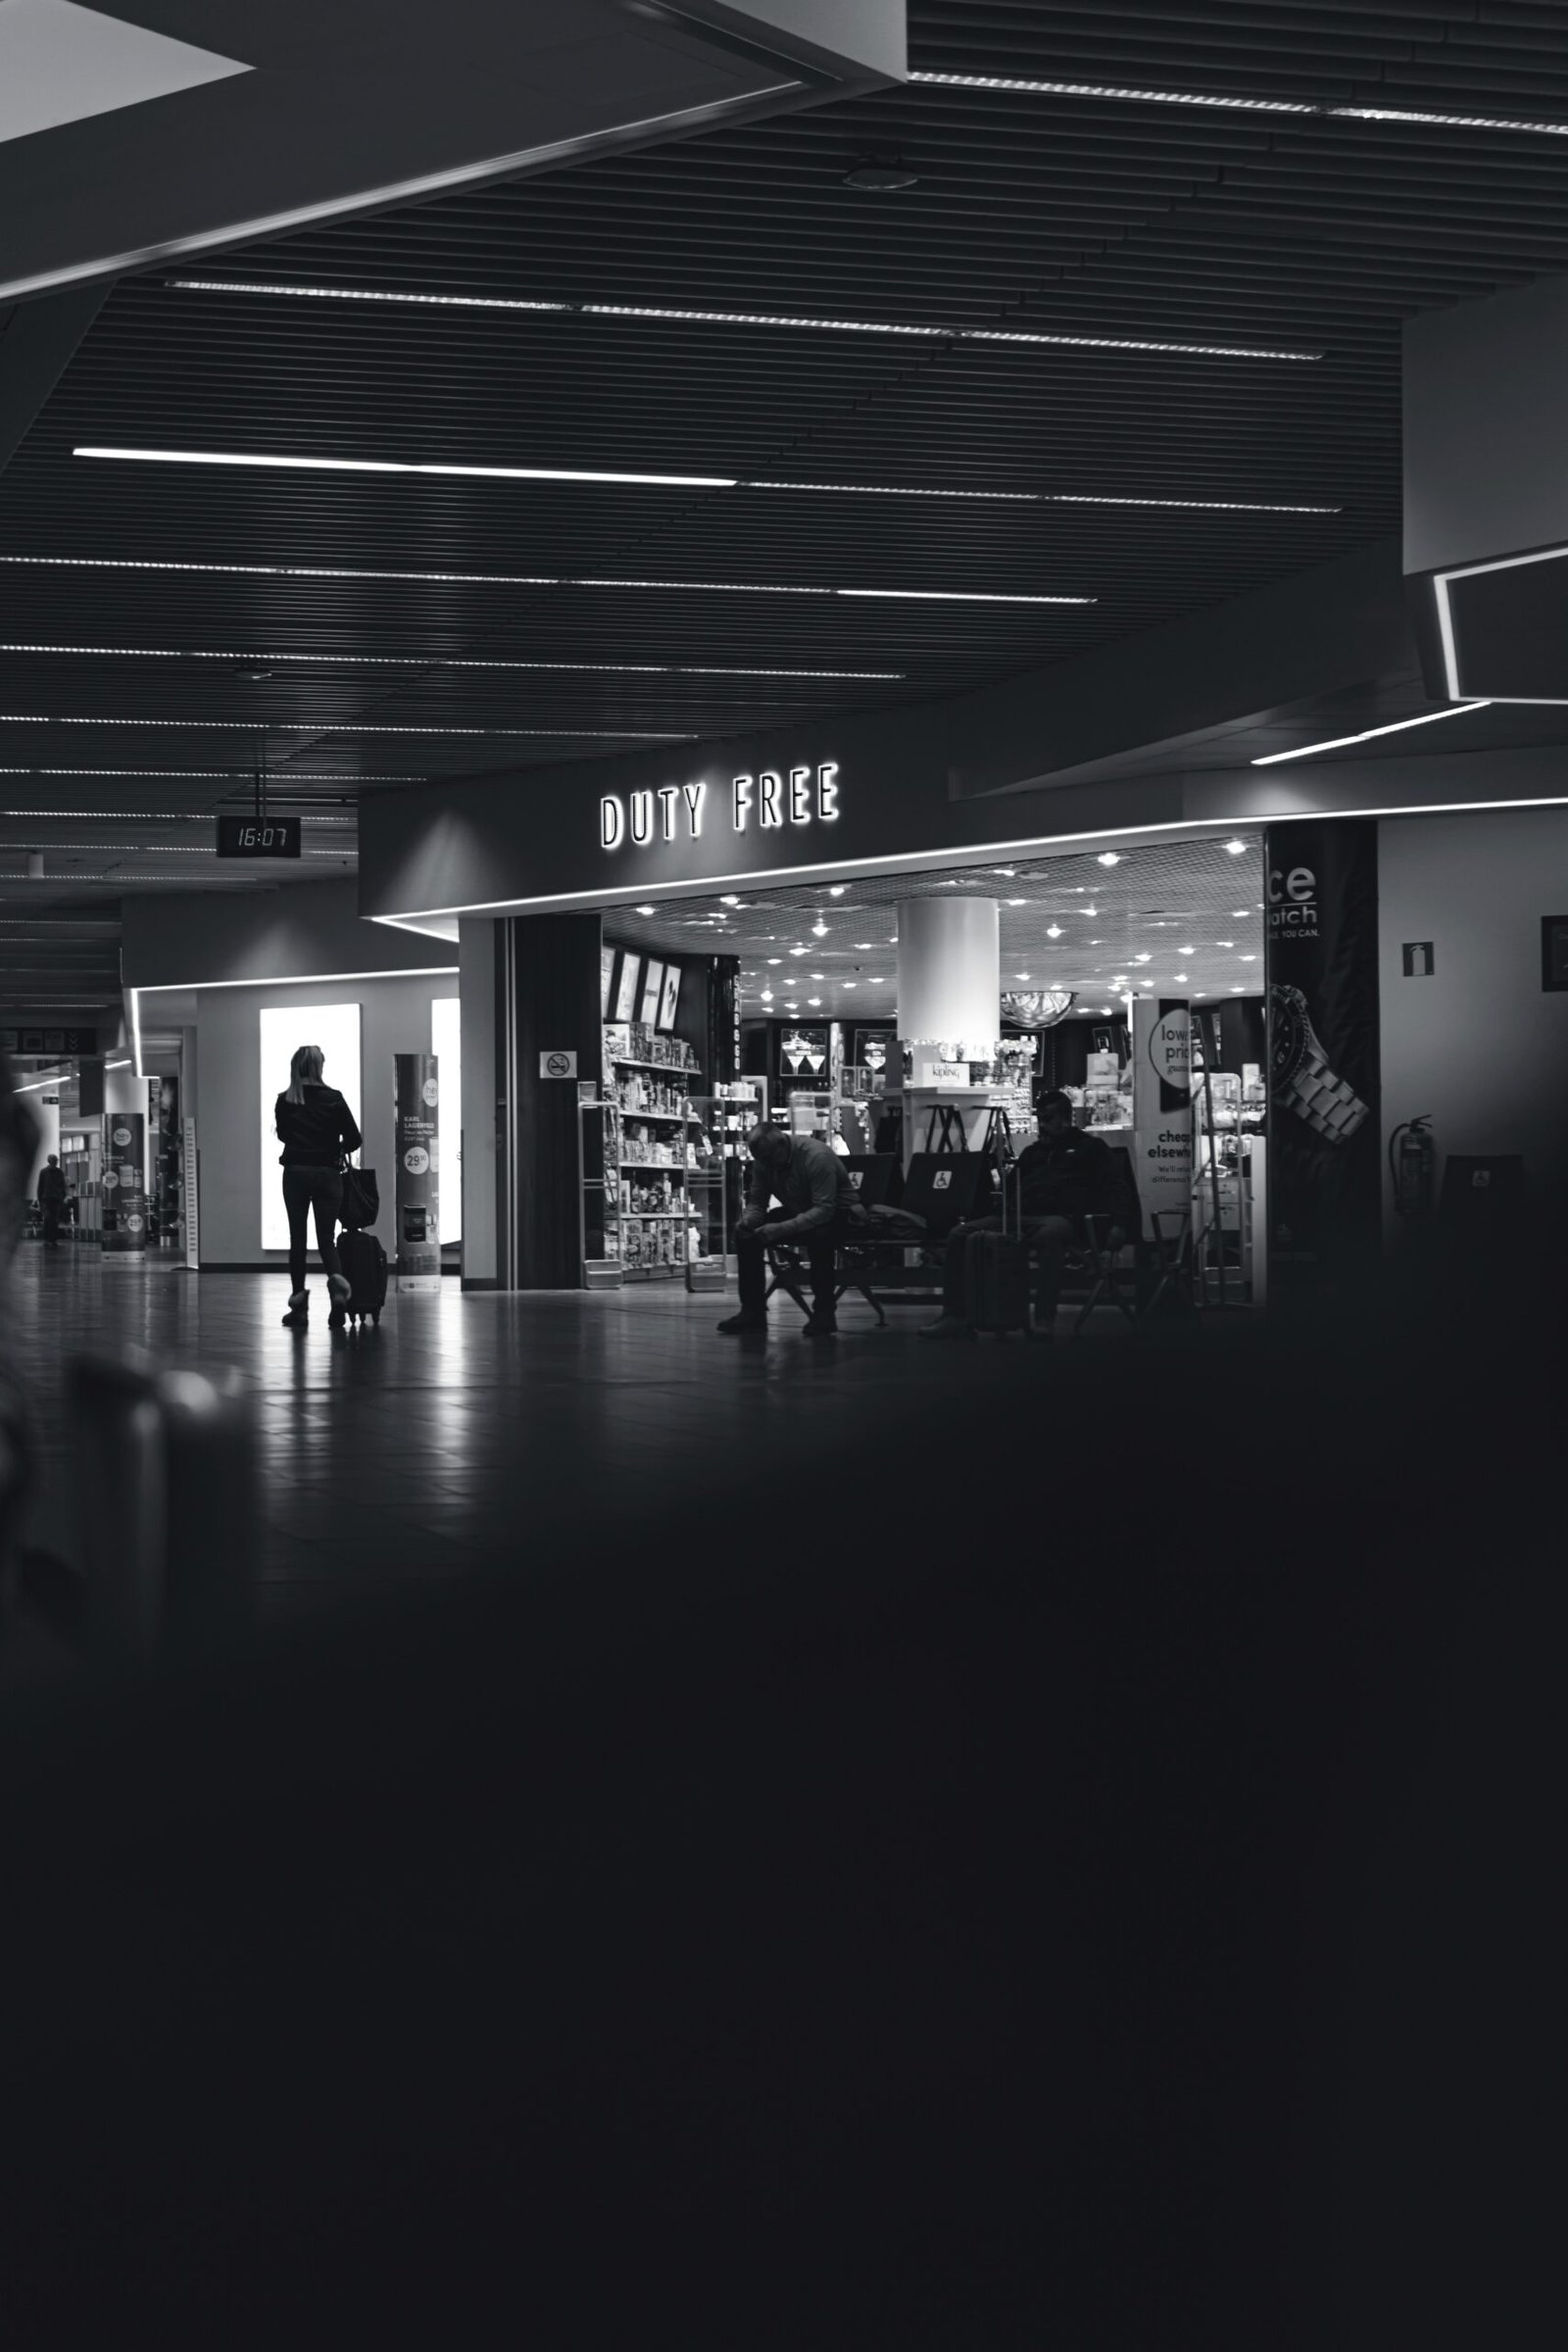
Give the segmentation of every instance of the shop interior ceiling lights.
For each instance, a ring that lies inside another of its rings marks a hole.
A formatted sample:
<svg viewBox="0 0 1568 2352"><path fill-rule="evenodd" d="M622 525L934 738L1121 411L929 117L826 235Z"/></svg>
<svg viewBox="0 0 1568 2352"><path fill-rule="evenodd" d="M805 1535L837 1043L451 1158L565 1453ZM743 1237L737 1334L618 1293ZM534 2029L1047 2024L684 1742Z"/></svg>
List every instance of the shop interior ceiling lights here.
<svg viewBox="0 0 1568 2352"><path fill-rule="evenodd" d="M1261 900L1261 836L1235 839L1164 840L1120 852L1115 868L1102 868L1091 853L1013 861L1008 897L998 905L1002 972L1030 975L1027 986L1044 994L1070 991L1082 1005L1125 985L1128 972L1158 993L1256 992L1261 988L1262 906L1236 912L1237 854L1253 858ZM683 899L656 906L651 915L620 907L605 916L610 935L648 953L691 953L690 930L727 912L722 938L711 943L740 959L743 1008L756 1009L772 969L799 958L802 940L812 938L806 977L822 994L813 1007L840 1018L893 1019L897 983L887 956L896 944L891 917L901 901L943 893L995 899L999 880L990 867L977 866L854 877L834 910L860 919L811 938L823 888L820 882L757 891L743 903Z"/></svg>

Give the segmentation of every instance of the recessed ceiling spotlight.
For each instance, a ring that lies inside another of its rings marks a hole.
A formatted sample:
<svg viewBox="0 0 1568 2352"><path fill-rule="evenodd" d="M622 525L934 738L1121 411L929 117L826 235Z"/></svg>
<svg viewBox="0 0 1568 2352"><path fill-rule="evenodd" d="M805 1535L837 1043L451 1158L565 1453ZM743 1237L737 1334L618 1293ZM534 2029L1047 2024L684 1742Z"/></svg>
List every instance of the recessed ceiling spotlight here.
<svg viewBox="0 0 1568 2352"><path fill-rule="evenodd" d="M1107 851L1097 855L1097 861L1106 867L1113 867L1121 861L1120 854L1111 851Z"/></svg>
<svg viewBox="0 0 1568 2352"><path fill-rule="evenodd" d="M836 898L845 895L848 886L843 884L829 886L829 895Z"/></svg>
<svg viewBox="0 0 1568 2352"><path fill-rule="evenodd" d="M820 982L824 980L825 975L818 971L809 974L809 978L815 982Z"/></svg>
<svg viewBox="0 0 1568 2352"><path fill-rule="evenodd" d="M784 960L780 957L771 957L766 959L769 966L777 966Z"/></svg>
<svg viewBox="0 0 1568 2352"><path fill-rule="evenodd" d="M1023 972L1018 972L1015 976L1018 981L1023 982L1027 982L1031 975L1026 971Z"/></svg>
<svg viewBox="0 0 1568 2352"><path fill-rule="evenodd" d="M1091 905L1081 910L1086 916L1093 917L1098 916L1098 906Z"/></svg>
<svg viewBox="0 0 1568 2352"><path fill-rule="evenodd" d="M1215 942L1216 947L1222 949L1232 949L1235 943L1231 940L1220 940Z"/></svg>
<svg viewBox="0 0 1568 2352"><path fill-rule="evenodd" d="M811 1007L819 1007L822 1001L819 997L812 997L808 1000L808 1004Z"/></svg>
<svg viewBox="0 0 1568 2352"><path fill-rule="evenodd" d="M1233 856L1245 855L1249 845L1244 841L1237 839L1232 839L1224 845L1227 853Z"/></svg>
<svg viewBox="0 0 1568 2352"><path fill-rule="evenodd" d="M1175 982L1185 982L1190 976L1184 972L1178 972L1173 975Z"/></svg>
<svg viewBox="0 0 1568 2352"><path fill-rule="evenodd" d="M727 906L739 906L742 903L738 896L731 894L727 894L721 900L721 904Z"/></svg>
<svg viewBox="0 0 1568 2352"><path fill-rule="evenodd" d="M1178 952L1185 956L1190 956L1195 953L1195 949L1190 945L1181 948Z"/></svg>
<svg viewBox="0 0 1568 2352"><path fill-rule="evenodd" d="M1249 911L1245 906L1244 908L1233 909L1233 919L1245 919Z"/></svg>
<svg viewBox="0 0 1568 2352"><path fill-rule="evenodd" d="M762 989L760 1001L765 1004L770 1004L774 1001L773 992L769 989Z"/></svg>
<svg viewBox="0 0 1568 2352"><path fill-rule="evenodd" d="M1257 959L1255 954L1244 954L1240 956L1239 960L1250 962Z"/></svg>
<svg viewBox="0 0 1568 2352"><path fill-rule="evenodd" d="M860 943L854 943L858 952L868 952L875 943L865 942Z"/></svg>
<svg viewBox="0 0 1568 2352"><path fill-rule="evenodd" d="M1230 993L1246 993L1243 984L1233 984Z"/></svg>
<svg viewBox="0 0 1568 2352"><path fill-rule="evenodd" d="M1015 869L1011 867L998 867L991 869L994 873L1004 878L1013 878L1015 874Z"/></svg>
<svg viewBox="0 0 1568 2352"><path fill-rule="evenodd" d="M842 184L865 192L899 192L918 184L917 175L908 170L899 157L870 157L856 166L843 175Z"/></svg>
<svg viewBox="0 0 1568 2352"><path fill-rule="evenodd" d="M1022 898L1010 898L1004 903L1009 906L1014 907L1023 906L1028 903L1026 899Z"/></svg>
<svg viewBox="0 0 1568 2352"><path fill-rule="evenodd" d="M820 938L827 936L829 928L819 916L811 928L813 937Z"/></svg>
<svg viewBox="0 0 1568 2352"><path fill-rule="evenodd" d="M872 976L867 980L867 985L876 986L886 985L886 981L885 976Z"/></svg>
<svg viewBox="0 0 1568 2352"><path fill-rule="evenodd" d="M1142 965L1152 959L1151 954L1146 952L1135 955L1134 960Z"/></svg>
<svg viewBox="0 0 1568 2352"><path fill-rule="evenodd" d="M797 957L803 956L808 952L805 947L798 945L789 951L790 955Z"/></svg>
<svg viewBox="0 0 1568 2352"><path fill-rule="evenodd" d="M1054 923L1047 927L1046 937L1054 940L1060 938L1062 934L1062 927ZM1093 942L1090 944L1099 944Z"/></svg>
<svg viewBox="0 0 1568 2352"><path fill-rule="evenodd" d="M858 983L852 981L846 981L842 984L846 990L855 989Z"/></svg>
<svg viewBox="0 0 1568 2352"><path fill-rule="evenodd" d="M634 910L640 917L652 917L657 910L654 905L638 905Z"/></svg>

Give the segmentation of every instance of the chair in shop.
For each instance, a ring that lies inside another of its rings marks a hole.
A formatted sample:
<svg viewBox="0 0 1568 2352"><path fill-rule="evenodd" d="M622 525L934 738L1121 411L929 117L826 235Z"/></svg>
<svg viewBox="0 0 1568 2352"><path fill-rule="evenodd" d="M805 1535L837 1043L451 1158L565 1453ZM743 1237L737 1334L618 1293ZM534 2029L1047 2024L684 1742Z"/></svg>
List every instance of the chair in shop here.
<svg viewBox="0 0 1568 2352"><path fill-rule="evenodd" d="M1088 1276L1088 1290L1074 1317L1073 1336L1080 1334L1092 1314L1101 1306L1114 1306L1135 1329L1141 1320L1137 1293L1138 1267L1145 1249L1142 1212L1129 1152L1113 1147L1111 1156L1120 1163L1120 1172L1133 1204L1131 1225L1108 1213L1089 1212L1083 1221L1088 1231L1089 1247L1077 1254L1076 1269L1070 1252L1067 1267Z"/></svg>
<svg viewBox="0 0 1568 2352"><path fill-rule="evenodd" d="M1140 1319L1147 1320L1158 1310L1167 1296L1191 1302L1183 1279L1188 1273L1192 1221L1189 1209L1153 1211L1150 1221L1152 1229L1145 1256L1146 1271L1153 1276L1139 1306Z"/></svg>
<svg viewBox="0 0 1568 2352"><path fill-rule="evenodd" d="M765 1299L781 1291L795 1302L808 1321L813 1310L806 1287L809 1271L804 1250L787 1242L771 1246L766 1251L769 1279ZM833 1300L835 1307L850 1291L858 1294L872 1309L880 1327L887 1321L881 1303L870 1286L870 1266L856 1259L856 1244L841 1244L836 1253Z"/></svg>

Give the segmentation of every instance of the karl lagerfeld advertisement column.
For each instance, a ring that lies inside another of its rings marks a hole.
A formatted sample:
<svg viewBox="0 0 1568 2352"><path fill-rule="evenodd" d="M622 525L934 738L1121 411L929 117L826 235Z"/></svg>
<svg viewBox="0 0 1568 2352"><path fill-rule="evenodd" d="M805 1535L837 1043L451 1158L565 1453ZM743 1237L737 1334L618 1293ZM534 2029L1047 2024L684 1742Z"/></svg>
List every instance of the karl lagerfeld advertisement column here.
<svg viewBox="0 0 1568 2352"><path fill-rule="evenodd" d="M1370 1273L1381 1249L1381 1218L1377 827L1372 818L1293 822L1268 829L1265 849L1268 1008L1271 1264L1287 1287L1300 1293Z"/></svg>
<svg viewBox="0 0 1568 2352"><path fill-rule="evenodd" d="M440 1290L438 1131L438 1062L433 1054L400 1054L395 1056L396 1198L396 1262L399 1292Z"/></svg>
<svg viewBox="0 0 1568 2352"><path fill-rule="evenodd" d="M144 1174L145 1117L142 1113L118 1112L104 1114L102 1249L103 1264L119 1269L144 1266L146 1250L146 1200Z"/></svg>

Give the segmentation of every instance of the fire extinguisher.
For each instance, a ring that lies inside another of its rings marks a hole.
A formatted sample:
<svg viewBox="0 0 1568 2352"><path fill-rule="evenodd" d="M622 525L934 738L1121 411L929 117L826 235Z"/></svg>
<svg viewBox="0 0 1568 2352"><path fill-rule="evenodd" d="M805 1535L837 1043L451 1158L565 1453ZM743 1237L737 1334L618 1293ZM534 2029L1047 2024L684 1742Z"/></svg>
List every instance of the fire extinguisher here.
<svg viewBox="0 0 1568 2352"><path fill-rule="evenodd" d="M1396 1211L1402 1218L1413 1221L1424 1219L1432 1213L1437 1152L1431 1130L1431 1115L1425 1114L1400 1124L1390 1137L1389 1157Z"/></svg>

